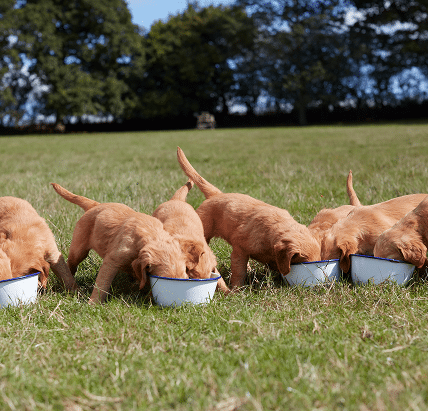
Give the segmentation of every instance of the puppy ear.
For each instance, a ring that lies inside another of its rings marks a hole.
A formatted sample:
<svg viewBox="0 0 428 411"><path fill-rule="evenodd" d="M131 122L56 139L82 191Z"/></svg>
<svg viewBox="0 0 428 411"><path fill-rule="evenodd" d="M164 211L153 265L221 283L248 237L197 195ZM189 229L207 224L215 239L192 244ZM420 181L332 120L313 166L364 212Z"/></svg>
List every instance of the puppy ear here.
<svg viewBox="0 0 428 411"><path fill-rule="evenodd" d="M421 242L419 241L415 243L414 242L410 243L403 243L396 245L401 252L405 261L410 263L414 265L418 268L421 268L425 263L427 259L426 254L427 256L427 247Z"/></svg>
<svg viewBox="0 0 428 411"><path fill-rule="evenodd" d="M289 273L291 268L291 260L293 256L300 253L292 249L290 242L285 240L281 240L274 245L274 251L276 263L279 270L281 274L285 275Z"/></svg>
<svg viewBox="0 0 428 411"><path fill-rule="evenodd" d="M181 248L186 257L186 267L190 270L194 269L198 264L200 259L204 252L203 244L196 243L193 241L188 240L184 240L180 242Z"/></svg>
<svg viewBox="0 0 428 411"><path fill-rule="evenodd" d="M0 249L0 280L10 279L12 278L12 274L9 257L6 255L2 249Z"/></svg>
<svg viewBox="0 0 428 411"><path fill-rule="evenodd" d="M336 244L340 252L339 265L343 273L348 273L350 269L350 254L355 254L358 250L358 245L357 241L354 237L350 237Z"/></svg>
<svg viewBox="0 0 428 411"><path fill-rule="evenodd" d="M134 275L140 283L139 288L143 289L147 281L147 276L146 274L147 268L150 264L149 257L147 253L142 250L141 250L137 258L131 263L132 267L134 274Z"/></svg>
<svg viewBox="0 0 428 411"><path fill-rule="evenodd" d="M40 272L39 277L40 285L46 290L49 273L50 266L48 262L43 261L42 269ZM38 271L34 269L33 271Z"/></svg>

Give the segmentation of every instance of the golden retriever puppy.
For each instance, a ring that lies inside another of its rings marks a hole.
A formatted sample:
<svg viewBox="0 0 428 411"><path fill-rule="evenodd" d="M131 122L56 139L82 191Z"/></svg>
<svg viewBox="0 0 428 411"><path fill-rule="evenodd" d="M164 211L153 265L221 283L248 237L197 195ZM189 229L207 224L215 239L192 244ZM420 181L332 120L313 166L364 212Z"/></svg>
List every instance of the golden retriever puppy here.
<svg viewBox="0 0 428 411"><path fill-rule="evenodd" d="M379 236L386 230L390 228L399 220L416 207L426 196L426 194L413 194L395 198L378 204L357 207L353 210L345 217L332 226L325 236L325 240L322 246L321 255L323 259L331 259L340 258L340 268L346 273L350 271L350 254L356 254L373 255L374 246Z"/></svg>
<svg viewBox="0 0 428 411"><path fill-rule="evenodd" d="M308 227L308 228L322 247L326 233L337 221L345 217L356 207L361 205L361 204L353 188L352 177L352 172L350 169L347 180L347 191L350 202L350 205L345 205L332 209L325 208L318 212Z"/></svg>
<svg viewBox="0 0 428 411"><path fill-rule="evenodd" d="M204 235L204 230L199 216L190 204L186 203L186 198L189 191L194 183L190 180L177 191L170 200L162 204L154 211L153 216L157 218L163 223L164 229L172 235L179 242L186 257L186 270L189 278L206 279L211 277L211 273L219 274L216 267L217 263L216 258L206 241ZM221 277L218 282L218 288L227 294L230 291Z"/></svg>
<svg viewBox="0 0 428 411"><path fill-rule="evenodd" d="M67 262L72 274L76 273L78 264L86 258L91 248L103 259L89 303L100 303L105 300L112 282L119 270L133 275L140 281L140 290L146 283L147 279L146 272L159 276L175 278L187 278L185 260L179 243L163 227L162 223L154 217L133 210L124 204L114 203L101 203L72 193L57 184L51 183L57 193L65 199L80 206L85 212L76 225L74 230Z"/></svg>
<svg viewBox="0 0 428 411"><path fill-rule="evenodd" d="M233 248L231 256L231 273L230 286L234 290L240 287L244 284L247 271L247 265L249 258L268 264L283 274L290 273L290 263L311 261L320 259L320 246L307 227L296 222L286 210L270 205L246 195L237 193L224 193L200 176L188 161L182 150L178 146L177 155L181 167L185 173L199 188L206 198L196 211L202 221L205 237L208 243L214 237L220 237L229 243Z"/></svg>
<svg viewBox="0 0 428 411"><path fill-rule="evenodd" d="M39 285L46 288L50 268L63 283L67 290L72 291L77 290L77 285L62 255L59 251L53 234L46 222L26 200L9 196L0 197L0 280L14 278L33 273L40 272L39 279Z"/></svg>
<svg viewBox="0 0 428 411"><path fill-rule="evenodd" d="M419 203L416 208L411 211L389 229L383 232L378 238L374 248L374 256L392 259L403 260L415 265L419 269L427 265L428 229L428 196L426 196L423 201Z"/></svg>

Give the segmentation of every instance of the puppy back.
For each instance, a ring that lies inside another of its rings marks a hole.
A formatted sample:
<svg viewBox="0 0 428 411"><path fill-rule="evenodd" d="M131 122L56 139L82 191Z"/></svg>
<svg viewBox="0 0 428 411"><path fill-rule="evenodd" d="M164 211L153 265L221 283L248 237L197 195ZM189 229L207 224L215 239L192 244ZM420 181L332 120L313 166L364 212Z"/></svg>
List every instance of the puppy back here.
<svg viewBox="0 0 428 411"><path fill-rule="evenodd" d="M100 203L94 200L89 199L85 197L77 195L74 194L62 187L58 184L54 183L51 183L51 184L56 192L62 197L70 202L75 204L79 206L85 211L86 211L100 204Z"/></svg>
<svg viewBox="0 0 428 411"><path fill-rule="evenodd" d="M200 176L187 159L183 151L178 146L177 151L177 158L181 168L184 172L198 187L204 195L207 198L211 197L215 195L222 194L222 191L216 187Z"/></svg>

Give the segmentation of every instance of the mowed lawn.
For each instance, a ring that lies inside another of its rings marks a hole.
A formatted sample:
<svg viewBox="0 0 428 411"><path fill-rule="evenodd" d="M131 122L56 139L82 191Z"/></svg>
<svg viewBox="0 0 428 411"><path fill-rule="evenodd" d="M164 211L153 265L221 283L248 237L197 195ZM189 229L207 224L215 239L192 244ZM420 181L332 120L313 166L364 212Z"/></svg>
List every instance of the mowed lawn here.
<svg viewBox="0 0 428 411"><path fill-rule="evenodd" d="M82 290L75 296L65 294L52 272L48 289L33 305L0 309L0 410L199 410L218 411L247 410L428 410L428 283L418 279L406 287L393 285L357 286L347 283L311 289L286 287L280 275L253 261L244 292L226 298L217 293L209 305L161 309L124 274L116 276L108 302L96 307L86 304L102 260L93 251L79 267L76 279ZM26 198L50 225L61 251L67 257L73 229L84 210L58 196L49 184L54 181L73 192L103 202L120 202L149 215L187 181L175 158L178 145L201 175L225 192L241 192L287 210L298 222L307 225L321 208L347 204L346 176L352 169L355 189L362 204L372 204L405 194L428 193L428 125L422 123L290 128L194 130L170 132L150 132L0 137L0 195ZM230 274L230 246L217 238L210 243L218 259L218 267L227 282ZM195 208L205 199L195 186L187 199Z"/></svg>

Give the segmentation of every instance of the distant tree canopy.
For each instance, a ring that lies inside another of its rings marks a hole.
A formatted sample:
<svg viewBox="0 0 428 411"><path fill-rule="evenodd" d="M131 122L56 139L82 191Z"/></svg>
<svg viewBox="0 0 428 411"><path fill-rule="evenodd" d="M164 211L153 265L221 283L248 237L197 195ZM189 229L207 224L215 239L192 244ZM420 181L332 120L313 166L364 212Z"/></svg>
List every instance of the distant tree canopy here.
<svg viewBox="0 0 428 411"><path fill-rule="evenodd" d="M23 0L14 2L14 8L5 12L4 19L14 43L7 51L19 52L29 62L28 73L39 80L39 89L43 84L46 90L38 98L38 108L44 116L54 115L57 121L61 121L70 116L96 115L117 117L124 114L126 101L127 85L124 79L133 56L138 55L141 49L137 27L131 23L131 16L124 0L71 0L65 2L61 0Z"/></svg>
<svg viewBox="0 0 428 411"><path fill-rule="evenodd" d="M346 8L342 0L320 1L315 2L311 0L266 2L259 0L243 0L242 4L251 9L260 25L260 31L264 30L263 43L265 52L259 65L265 79L265 87L269 95L275 98L278 105L291 105L297 109L300 124L306 124L306 109L311 103L324 104L336 104L346 98L349 92L344 79L352 75L351 61L357 50L351 47L349 40L349 33L345 25Z"/></svg>
<svg viewBox="0 0 428 411"><path fill-rule="evenodd" d="M393 77L412 67L418 68L424 75L428 77L428 0L387 0L383 1L365 0L352 0L358 19L350 28L350 38L351 44L364 44L367 51L362 57L361 61L372 66L371 77L374 82L374 92L371 97L379 102L378 104L391 99L390 81Z"/></svg>
<svg viewBox="0 0 428 411"><path fill-rule="evenodd" d="M189 4L188 9L182 14L171 18L165 23L159 21L153 25L149 33L142 39L147 58L146 75L143 81L143 93L141 97L143 104L143 115L148 117L178 115L192 115L196 112L203 111L213 112L226 110L234 80L235 71L229 63L252 48L256 33L253 21L238 7L211 6L201 9Z"/></svg>
<svg viewBox="0 0 428 411"><path fill-rule="evenodd" d="M227 113L231 106L242 103L251 114L260 107L262 98L270 103L265 106L278 111L294 108L302 125L307 122L307 110L311 107L338 107L345 102L380 105L395 104L391 81L399 77L403 88L417 87L402 75L412 69L428 76L428 0L271 0L236 0L232 6L202 7L192 2L184 12L155 23L148 32L133 24L125 0L0 0L0 124L16 125L26 113L34 118L39 114L65 123L94 116L99 119L120 122L134 119L145 120L191 116L196 112ZM428 97L417 91L404 96L422 100Z"/></svg>
<svg viewBox="0 0 428 411"><path fill-rule="evenodd" d="M428 0L415 1L391 0L376 1L372 0L274 0L267 2L263 0L236 0L237 4L245 7L257 23L259 33L263 33L260 47L264 50L259 63L254 63L263 74L261 86L277 105L292 105L298 114L300 124L306 124L306 109L312 105L327 105L331 107L353 100L358 104L370 102L376 104L390 104L395 97L391 88L391 78L412 67L416 67L427 75L428 37L427 25L428 20L427 9Z"/></svg>

